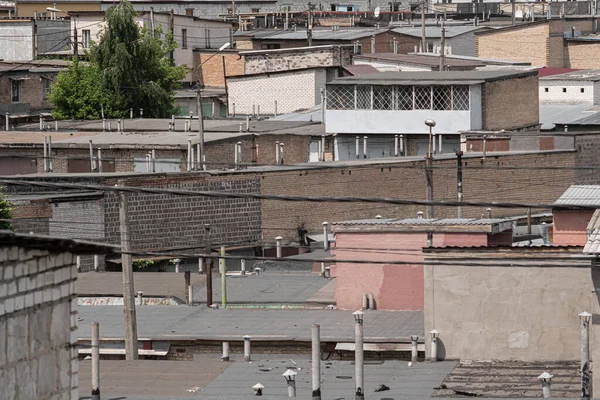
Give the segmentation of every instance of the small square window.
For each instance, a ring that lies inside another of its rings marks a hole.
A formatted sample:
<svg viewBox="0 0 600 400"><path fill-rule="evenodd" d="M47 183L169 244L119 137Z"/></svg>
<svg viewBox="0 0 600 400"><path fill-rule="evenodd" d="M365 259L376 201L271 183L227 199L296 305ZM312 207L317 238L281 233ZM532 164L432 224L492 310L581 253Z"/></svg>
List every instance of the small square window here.
<svg viewBox="0 0 600 400"><path fill-rule="evenodd" d="M580 91L582 93L584 93L585 89L583 88L581 88Z"/></svg>
<svg viewBox="0 0 600 400"><path fill-rule="evenodd" d="M544 88L544 90L547 94L549 92L549 88L545 87L547 88Z"/></svg>
<svg viewBox="0 0 600 400"><path fill-rule="evenodd" d="M566 93L567 92L567 88L562 88L563 93Z"/></svg>

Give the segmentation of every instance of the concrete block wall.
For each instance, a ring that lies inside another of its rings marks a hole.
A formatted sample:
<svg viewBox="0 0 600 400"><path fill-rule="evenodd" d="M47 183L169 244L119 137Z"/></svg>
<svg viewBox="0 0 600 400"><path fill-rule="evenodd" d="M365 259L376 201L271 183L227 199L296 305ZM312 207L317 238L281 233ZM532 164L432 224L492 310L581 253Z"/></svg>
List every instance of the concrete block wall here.
<svg viewBox="0 0 600 400"><path fill-rule="evenodd" d="M35 250L13 246L1 246L0 251L0 399L37 400L78 400L78 366L76 345L77 339L76 328L76 299L74 295L74 284L77 274L73 253L52 253L47 250Z"/></svg>
<svg viewBox="0 0 600 400"><path fill-rule="evenodd" d="M333 47L331 48L317 48L309 51L305 50L273 51L257 54L244 54L245 60L244 73L249 74L297 69L315 67L335 66L348 65L351 63L353 49L346 47ZM340 52L343 54L340 58Z"/></svg>
<svg viewBox="0 0 600 400"><path fill-rule="evenodd" d="M595 87L594 82L588 81L558 80L545 80L541 79L539 82L539 93L540 103L549 104L588 104L593 105L595 100Z"/></svg>
<svg viewBox="0 0 600 400"><path fill-rule="evenodd" d="M577 69L600 69L600 43L592 42L593 41L588 42L566 41L566 63L565 67Z"/></svg>
<svg viewBox="0 0 600 400"><path fill-rule="evenodd" d="M252 114L252 105L260 105L261 113L268 114L274 114L274 102L277 101L277 110L281 114L312 107L319 103L314 100L321 87L317 87L317 81L319 74L325 74L325 69L311 69L277 73L269 75L265 74L239 77L228 79L230 108L235 102L236 113L243 114Z"/></svg>

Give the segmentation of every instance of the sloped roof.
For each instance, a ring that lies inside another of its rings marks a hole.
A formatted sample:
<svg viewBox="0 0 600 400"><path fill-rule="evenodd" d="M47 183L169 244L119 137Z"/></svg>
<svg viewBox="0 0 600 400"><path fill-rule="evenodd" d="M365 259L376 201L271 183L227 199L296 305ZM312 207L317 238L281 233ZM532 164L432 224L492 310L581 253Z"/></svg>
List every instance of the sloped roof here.
<svg viewBox="0 0 600 400"><path fill-rule="evenodd" d="M579 206L587 208L600 208L600 185L572 185L564 192L555 203L555 206L568 205Z"/></svg>

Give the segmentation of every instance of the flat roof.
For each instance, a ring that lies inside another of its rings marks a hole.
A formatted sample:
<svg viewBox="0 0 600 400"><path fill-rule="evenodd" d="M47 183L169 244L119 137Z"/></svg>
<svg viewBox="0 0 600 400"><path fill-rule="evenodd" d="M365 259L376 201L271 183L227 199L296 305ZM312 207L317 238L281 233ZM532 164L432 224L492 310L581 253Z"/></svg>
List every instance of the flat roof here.
<svg viewBox="0 0 600 400"><path fill-rule="evenodd" d="M119 252L120 247L112 245L95 243L87 241L78 240L53 237L38 235L20 234L5 230L0 230L0 243L4 246L16 246L28 248L42 249L47 250L52 253L65 252L93 254L103 254Z"/></svg>
<svg viewBox="0 0 600 400"><path fill-rule="evenodd" d="M317 45L319 46L303 47L299 47L280 49L269 49L255 50L239 51L239 55L248 56L266 54L278 54L282 53L305 52L312 52L316 50L332 49L341 47L352 48L355 46L353 45Z"/></svg>
<svg viewBox="0 0 600 400"><path fill-rule="evenodd" d="M445 32L445 38L451 38L471 32L482 30L493 29L486 26L453 26L444 26ZM421 27L400 27L392 29L393 32L409 36L419 37L419 39L422 35ZM441 26L426 26L425 33L426 38L441 38Z"/></svg>
<svg viewBox="0 0 600 400"><path fill-rule="evenodd" d="M431 66L439 66L439 57L435 57L413 54L380 53L373 54L362 54L353 56L354 59L380 60L401 63ZM483 62L474 60L465 60L449 58L445 58L444 64L453 67L480 67L485 65Z"/></svg>
<svg viewBox="0 0 600 400"><path fill-rule="evenodd" d="M371 74L366 74L357 76L340 78L334 80L329 84L362 84L385 85L396 85L394 84L406 85L476 84L491 81L524 77L531 76L537 76L537 71L532 71L430 71L408 72L382 72Z"/></svg>
<svg viewBox="0 0 600 400"><path fill-rule="evenodd" d="M374 219L351 220L332 223L332 228L336 231L383 231L422 232L426 231L449 232L478 232L497 233L512 229L512 224L517 218L501 218L485 219L463 218L451 218L437 219L415 218L402 219L388 218L372 218Z"/></svg>
<svg viewBox="0 0 600 400"><path fill-rule="evenodd" d="M571 72L567 72L563 73L540 77L540 81L550 81L554 80L565 81L600 81L600 69L590 69L586 70L571 70Z"/></svg>
<svg viewBox="0 0 600 400"><path fill-rule="evenodd" d="M314 29L312 40L333 40L348 41L385 33L391 28L358 28L352 29L346 28L335 31L328 29ZM245 36L260 40L307 40L307 30L288 31L282 30L258 30L256 31L237 31L233 36Z"/></svg>

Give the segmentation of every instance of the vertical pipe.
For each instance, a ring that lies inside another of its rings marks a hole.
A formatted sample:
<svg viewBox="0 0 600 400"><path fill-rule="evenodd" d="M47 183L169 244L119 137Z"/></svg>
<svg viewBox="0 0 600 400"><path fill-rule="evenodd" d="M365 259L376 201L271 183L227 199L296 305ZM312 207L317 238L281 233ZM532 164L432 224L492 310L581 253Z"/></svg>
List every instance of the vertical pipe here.
<svg viewBox="0 0 600 400"><path fill-rule="evenodd" d="M529 236L532 232L532 215L531 208L528 208L527 213L527 234L529 234Z"/></svg>
<svg viewBox="0 0 600 400"><path fill-rule="evenodd" d="M89 147L90 161L91 171L92 173L95 169L95 165L93 151L93 143L91 139L89 141Z"/></svg>
<svg viewBox="0 0 600 400"><path fill-rule="evenodd" d="M5 115L5 131L9 131L10 130L9 115L10 115L9 112L6 112Z"/></svg>
<svg viewBox="0 0 600 400"><path fill-rule="evenodd" d="M358 136L356 136L356 141L355 145L356 151L356 158L359 159L360 157L360 137Z"/></svg>
<svg viewBox="0 0 600 400"><path fill-rule="evenodd" d="M438 148L439 154L441 154L443 153L442 149L443 141L443 136L444 135L440 134L438 136Z"/></svg>
<svg viewBox="0 0 600 400"><path fill-rule="evenodd" d="M101 148L98 148L97 152L98 164L98 171L99 173L103 173L102 160L102 155Z"/></svg>
<svg viewBox="0 0 600 400"><path fill-rule="evenodd" d="M320 89L321 99L321 123L325 123L325 118L326 102L326 98L325 89L323 88Z"/></svg>
<svg viewBox="0 0 600 400"><path fill-rule="evenodd" d="M280 164L284 164L284 143L280 143Z"/></svg>
<svg viewBox="0 0 600 400"><path fill-rule="evenodd" d="M79 256L76 256L76 262L77 270L79 271L81 268L81 256L77 255Z"/></svg>
<svg viewBox="0 0 600 400"><path fill-rule="evenodd" d="M581 321L581 358L580 362L581 384L581 397L585 399L591 398L591 387L590 354L589 343L590 345L589 334L589 322L586 317L581 317L583 315L589 315L590 319L591 316L586 312L580 314Z"/></svg>
<svg viewBox="0 0 600 400"><path fill-rule="evenodd" d="M394 155L396 158L399 154L399 135L395 135L394 140Z"/></svg>
<svg viewBox="0 0 600 400"><path fill-rule="evenodd" d="M249 116L246 116L246 131L249 131L250 129L250 124L249 126L250 118Z"/></svg>
<svg viewBox="0 0 600 400"><path fill-rule="evenodd" d="M431 362L436 362L438 361L437 342L437 332L435 329L430 332L431 334Z"/></svg>
<svg viewBox="0 0 600 400"><path fill-rule="evenodd" d="M99 257L98 255L94 255L93 259L94 271L98 271L99 265Z"/></svg>
<svg viewBox="0 0 600 400"><path fill-rule="evenodd" d="M404 139L405 141L404 135L399 135L400 151L400 155L405 156L406 154L405 150L405 146Z"/></svg>
<svg viewBox="0 0 600 400"><path fill-rule="evenodd" d="M275 163L278 164L280 163L280 156L279 149L280 151L279 141L276 141L275 144L276 149L275 154Z"/></svg>
<svg viewBox="0 0 600 400"><path fill-rule="evenodd" d="M202 151L204 147L203 143L198 143L196 146L196 155L197 169L199 170L203 170L207 167L204 163L205 160L203 159L204 155Z"/></svg>
<svg viewBox="0 0 600 400"><path fill-rule="evenodd" d="M199 274L203 274L205 272L204 269L204 259L201 257L199 257L198 260L198 268Z"/></svg>
<svg viewBox="0 0 600 400"><path fill-rule="evenodd" d="M487 135L483 135L483 157L481 158L485 159L486 157L487 138Z"/></svg>
<svg viewBox="0 0 600 400"><path fill-rule="evenodd" d="M416 335L411 335L411 361L413 364L417 362L418 358L418 336Z"/></svg>
<svg viewBox="0 0 600 400"><path fill-rule="evenodd" d="M322 135L321 140L321 151L320 158L321 156L321 161L325 161L325 146L326 142L325 139L325 135Z"/></svg>
<svg viewBox="0 0 600 400"><path fill-rule="evenodd" d="M320 270L320 274L323 278L325 274L325 263L323 262L321 262Z"/></svg>
<svg viewBox="0 0 600 400"><path fill-rule="evenodd" d="M43 125L44 121L43 117L41 114L39 117L39 130L42 131L43 131L44 127Z"/></svg>
<svg viewBox="0 0 600 400"><path fill-rule="evenodd" d="M223 342L222 345L222 355L221 360L224 361L228 361L230 360L229 355L229 342Z"/></svg>
<svg viewBox="0 0 600 400"><path fill-rule="evenodd" d="M373 292L368 294L369 305L369 309L374 310L376 309L375 301Z"/></svg>
<svg viewBox="0 0 600 400"><path fill-rule="evenodd" d="M225 250L225 246L221 246L220 251L221 258L219 260L219 264L221 279L221 296L222 308L226 309L227 305L227 296L226 275L227 269L225 256L226 252Z"/></svg>
<svg viewBox="0 0 600 400"><path fill-rule="evenodd" d="M251 337L247 335L243 337L244 341L244 361L248 361L247 362L251 361Z"/></svg>
<svg viewBox="0 0 600 400"><path fill-rule="evenodd" d="M106 120L104 119L102 119L102 128L103 132L105 132L107 127L106 122Z"/></svg>
<svg viewBox="0 0 600 400"><path fill-rule="evenodd" d="M322 223L323 227L324 239L324 250L329 250L329 232L328 225L330 224L326 221Z"/></svg>
<svg viewBox="0 0 600 400"><path fill-rule="evenodd" d="M194 170L195 168L195 149L193 145L191 147L191 151L190 155L191 159L191 169Z"/></svg>
<svg viewBox="0 0 600 400"><path fill-rule="evenodd" d="M246 274L246 266L245 259L241 259L240 261L241 265L241 274L244 275Z"/></svg>
<svg viewBox="0 0 600 400"><path fill-rule="evenodd" d="M207 256L206 261L206 272L207 276L206 280L207 294L207 307L211 307L213 303L212 296L213 292L212 287L212 258L210 257L212 253L212 246L210 240L210 224L205 224L204 226L205 234L204 238L205 242L205 252Z"/></svg>
<svg viewBox="0 0 600 400"><path fill-rule="evenodd" d="M151 158L152 168L152 172L156 172L156 156L155 151L153 148L151 151Z"/></svg>
<svg viewBox="0 0 600 400"><path fill-rule="evenodd" d="M338 162L339 158L338 142L338 138L337 134L333 134L334 143L333 148L333 160Z"/></svg>
<svg viewBox="0 0 600 400"><path fill-rule="evenodd" d="M281 258L282 256L282 243L281 243L283 238L280 236L279 236L275 238L276 242L276 256L277 258Z"/></svg>
<svg viewBox="0 0 600 400"><path fill-rule="evenodd" d="M355 324L355 367L356 385L355 400L364 400L364 360L363 337L363 320L357 320Z"/></svg>
<svg viewBox="0 0 600 400"><path fill-rule="evenodd" d="M192 148L191 139L188 139L187 158L187 170L188 172L191 171L191 167L192 159L191 154Z"/></svg>
<svg viewBox="0 0 600 400"><path fill-rule="evenodd" d="M364 293L362 296L362 308L363 310L367 310L369 307L369 303L368 294Z"/></svg>
<svg viewBox="0 0 600 400"><path fill-rule="evenodd" d="M320 336L320 325L316 324L312 324L312 361L311 365L312 369L312 400L321 400L321 391L320 387L321 371L321 359Z"/></svg>
<svg viewBox="0 0 600 400"><path fill-rule="evenodd" d="M91 322L91 346L92 368L92 400L100 400L100 374L99 341L99 322Z"/></svg>
<svg viewBox="0 0 600 400"><path fill-rule="evenodd" d="M434 155L437 154L437 147L436 142L437 144L436 138L436 134L433 134L432 137L432 152Z"/></svg>
<svg viewBox="0 0 600 400"><path fill-rule="evenodd" d="M456 152L457 160L457 200L459 204L457 207L457 218L462 218L462 206L461 204L463 200L463 187L462 164L462 158L463 152L459 150Z"/></svg>
<svg viewBox="0 0 600 400"><path fill-rule="evenodd" d="M48 163L47 144L47 136L44 136L43 151L43 167L44 173L47 173L48 171Z"/></svg>
<svg viewBox="0 0 600 400"><path fill-rule="evenodd" d="M277 105L277 100L275 100L274 103L274 115L276 118L278 114Z"/></svg>
<svg viewBox="0 0 600 400"><path fill-rule="evenodd" d="M367 141L368 137L366 136L365 136L363 138L363 158L368 158L367 153L368 155L367 145Z"/></svg>
<svg viewBox="0 0 600 400"><path fill-rule="evenodd" d="M242 152L242 143L240 140L237 144L238 148L238 161L240 164L243 163Z"/></svg>
<svg viewBox="0 0 600 400"><path fill-rule="evenodd" d="M49 172L53 172L52 152L52 135L48 136L48 162Z"/></svg>

